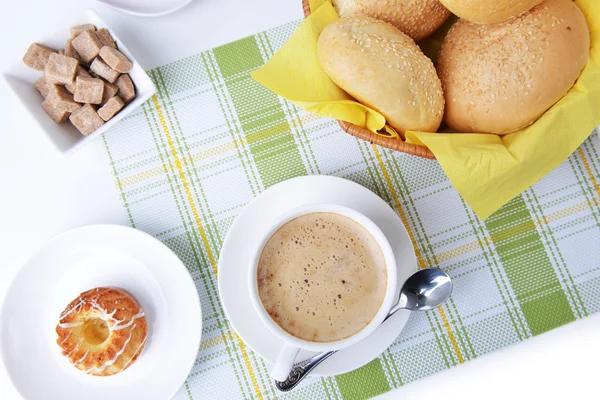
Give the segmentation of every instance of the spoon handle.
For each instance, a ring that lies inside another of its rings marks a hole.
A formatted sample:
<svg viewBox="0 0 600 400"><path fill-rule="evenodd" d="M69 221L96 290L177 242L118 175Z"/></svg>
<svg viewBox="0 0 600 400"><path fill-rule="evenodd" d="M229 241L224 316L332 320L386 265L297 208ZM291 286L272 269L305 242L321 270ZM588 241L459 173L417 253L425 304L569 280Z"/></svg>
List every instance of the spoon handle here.
<svg viewBox="0 0 600 400"><path fill-rule="evenodd" d="M283 382L275 381L275 385L280 391L285 392L289 391L295 388L305 377L309 375L311 371L328 358L338 351L329 351L320 353L310 358L295 364L294 365L287 379ZM391 309L389 314L385 318L383 322L387 320L399 310L405 308L406 300L401 297L400 301Z"/></svg>
<svg viewBox="0 0 600 400"><path fill-rule="evenodd" d="M308 359L295 364L286 380L282 382L275 381L275 385L280 391L285 392L289 391L295 388L304 378L310 374L310 372L322 362L338 351L327 351L329 352L324 352Z"/></svg>

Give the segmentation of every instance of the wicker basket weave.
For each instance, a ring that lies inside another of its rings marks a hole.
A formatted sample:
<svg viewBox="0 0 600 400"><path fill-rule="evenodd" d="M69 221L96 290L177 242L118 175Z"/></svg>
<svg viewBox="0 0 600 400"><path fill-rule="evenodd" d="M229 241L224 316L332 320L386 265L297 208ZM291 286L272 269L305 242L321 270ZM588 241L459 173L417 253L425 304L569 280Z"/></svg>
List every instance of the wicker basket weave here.
<svg viewBox="0 0 600 400"><path fill-rule="evenodd" d="M401 152L406 153L425 158L435 159L435 157L431 151L426 147L418 145L409 144L404 141L375 134L368 130L357 126L345 121L339 120L339 124L343 130L349 134L358 138L378 145L384 147ZM309 0L302 0L302 6L305 17L307 17L311 12Z"/></svg>

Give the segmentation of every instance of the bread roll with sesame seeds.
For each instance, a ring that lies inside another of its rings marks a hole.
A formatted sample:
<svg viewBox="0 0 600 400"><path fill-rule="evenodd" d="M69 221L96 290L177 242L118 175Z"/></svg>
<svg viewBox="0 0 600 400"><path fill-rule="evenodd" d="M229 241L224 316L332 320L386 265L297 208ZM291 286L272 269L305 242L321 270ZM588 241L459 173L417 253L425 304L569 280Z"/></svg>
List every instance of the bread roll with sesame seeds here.
<svg viewBox="0 0 600 400"><path fill-rule="evenodd" d="M340 16L361 15L365 15L388 22L396 27L416 41L422 40L430 35L442 25L450 15L449 11L437 0L333 0L333 5Z"/></svg>
<svg viewBox="0 0 600 400"><path fill-rule="evenodd" d="M590 47L590 35L586 20L581 10L570 0L546 0L538 6L514 19L501 23L489 25L474 24L465 20L459 20L449 31L441 48L436 67L443 86L446 101L445 122L458 132L472 132L506 134L526 127L534 122L569 91L580 74L588 59Z"/></svg>
<svg viewBox="0 0 600 400"><path fill-rule="evenodd" d="M401 133L410 130L433 132L437 130L443 117L444 101L440 81L431 60L425 56L412 39L390 24L370 17L363 16L341 17L323 29L318 41L317 52L318 59L323 69L336 84L360 102L378 111L385 116L387 123Z"/></svg>
<svg viewBox="0 0 600 400"><path fill-rule="evenodd" d="M495 23L504 21L517 16L522 13L529 10L544 0L439 0L446 8L459 17L473 22L482 23Z"/></svg>

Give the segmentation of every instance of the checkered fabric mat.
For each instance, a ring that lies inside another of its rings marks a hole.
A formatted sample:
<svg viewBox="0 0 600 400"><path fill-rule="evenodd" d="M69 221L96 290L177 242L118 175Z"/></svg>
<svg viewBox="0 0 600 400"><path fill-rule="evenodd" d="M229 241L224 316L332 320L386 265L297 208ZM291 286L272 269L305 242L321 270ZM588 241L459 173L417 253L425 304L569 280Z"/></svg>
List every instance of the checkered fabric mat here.
<svg viewBox="0 0 600 400"><path fill-rule="evenodd" d="M186 265L200 293L204 318L203 338L195 365L185 384L190 399L285 398L310 399L364 399L404 385L425 376L458 365L495 350L519 342L600 310L600 139L596 131L565 163L485 221L480 220L458 195L436 162L390 151L357 140L342 132L336 122L308 114L256 84L248 74L266 62L294 31L298 21L172 63L148 72L158 87L158 95L110 131L103 139L118 191L132 226L152 234L176 252ZM412 315L404 331L385 353L366 366L348 374L326 378L310 378L291 394L279 394L271 383L266 363L249 349L233 331L221 307L217 291L217 260L226 232L244 206L265 189L288 178L310 174L335 175L358 182L384 198L403 219L415 246L420 267L441 267L454 278L455 290L451 301L436 310Z"/></svg>

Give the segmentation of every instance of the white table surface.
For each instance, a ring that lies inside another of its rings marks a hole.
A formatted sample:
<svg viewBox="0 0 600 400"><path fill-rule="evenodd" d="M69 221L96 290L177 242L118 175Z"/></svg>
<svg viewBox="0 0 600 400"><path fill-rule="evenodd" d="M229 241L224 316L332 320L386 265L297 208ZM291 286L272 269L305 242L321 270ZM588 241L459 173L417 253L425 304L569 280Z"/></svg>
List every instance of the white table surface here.
<svg viewBox="0 0 600 400"><path fill-rule="evenodd" d="M0 263L0 306L9 284L20 265L51 237L68 229L94 223L128 224L101 142L96 141L69 159L61 159L3 84L0 88ZM46 33L68 27L71 20L87 8L94 7L147 69L184 57L302 17L300 0L194 0L191 5L172 15L151 19L128 16L106 8L90 0L31 0L3 1L0 16L0 71L21 58L29 44ZM512 347L482 357L465 365L413 383L400 390L381 396L386 399L397 398L491 399L512 398L552 399L561 397L593 399L600 399L600 314L590 317ZM19 399L3 367L0 363L0 399ZM181 392L174 398L182 400L186 396Z"/></svg>

